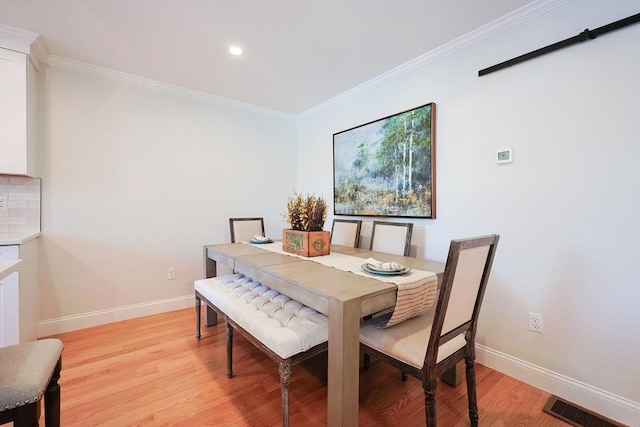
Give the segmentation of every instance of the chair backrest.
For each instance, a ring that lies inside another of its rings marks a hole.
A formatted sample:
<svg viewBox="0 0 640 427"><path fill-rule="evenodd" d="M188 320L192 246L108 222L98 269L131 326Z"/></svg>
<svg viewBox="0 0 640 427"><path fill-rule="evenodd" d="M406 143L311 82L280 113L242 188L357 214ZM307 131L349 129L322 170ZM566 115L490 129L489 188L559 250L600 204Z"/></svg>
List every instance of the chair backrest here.
<svg viewBox="0 0 640 427"><path fill-rule="evenodd" d="M264 236L265 234L263 217L257 217L253 218L229 218L231 243L251 240L256 235Z"/></svg>
<svg viewBox="0 0 640 427"><path fill-rule="evenodd" d="M359 243L362 221L358 220L334 219L333 221L331 233L331 244L347 246L356 248L359 247Z"/></svg>
<svg viewBox="0 0 640 427"><path fill-rule="evenodd" d="M408 256L410 252L413 223L401 223L377 221L373 221L373 225L371 239L370 250L392 254Z"/></svg>
<svg viewBox="0 0 640 427"><path fill-rule="evenodd" d="M478 317L492 266L498 242L500 236L494 234L486 236L451 241L442 284L434 316L432 329L425 360L425 366L434 365L436 361L438 349L454 338L464 334L468 346L474 345Z"/></svg>

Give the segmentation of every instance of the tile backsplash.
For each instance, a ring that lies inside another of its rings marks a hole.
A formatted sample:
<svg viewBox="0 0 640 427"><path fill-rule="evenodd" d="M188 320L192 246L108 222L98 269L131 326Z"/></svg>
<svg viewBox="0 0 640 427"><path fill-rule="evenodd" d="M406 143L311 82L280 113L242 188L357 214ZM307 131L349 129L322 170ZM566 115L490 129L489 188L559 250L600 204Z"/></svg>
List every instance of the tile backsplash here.
<svg viewBox="0 0 640 427"><path fill-rule="evenodd" d="M2 206L0 206L0 233L9 233L27 231L40 231L41 195L41 179L8 175L0 175L0 202L2 202Z"/></svg>

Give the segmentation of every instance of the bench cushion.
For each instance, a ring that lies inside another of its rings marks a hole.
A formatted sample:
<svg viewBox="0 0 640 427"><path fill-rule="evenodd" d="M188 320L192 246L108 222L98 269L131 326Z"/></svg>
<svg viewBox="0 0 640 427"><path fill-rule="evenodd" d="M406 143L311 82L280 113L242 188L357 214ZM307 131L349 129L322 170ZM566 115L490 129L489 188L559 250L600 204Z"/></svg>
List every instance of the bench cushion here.
<svg viewBox="0 0 640 427"><path fill-rule="evenodd" d="M47 387L63 349L63 343L57 339L45 339L16 345L0 348L0 411L9 410L19 406L30 404L38 401L43 395Z"/></svg>
<svg viewBox="0 0 640 427"><path fill-rule="evenodd" d="M328 324L326 316L242 274L229 275L195 281L193 288L197 291L231 319L283 359L308 350L328 340Z"/></svg>

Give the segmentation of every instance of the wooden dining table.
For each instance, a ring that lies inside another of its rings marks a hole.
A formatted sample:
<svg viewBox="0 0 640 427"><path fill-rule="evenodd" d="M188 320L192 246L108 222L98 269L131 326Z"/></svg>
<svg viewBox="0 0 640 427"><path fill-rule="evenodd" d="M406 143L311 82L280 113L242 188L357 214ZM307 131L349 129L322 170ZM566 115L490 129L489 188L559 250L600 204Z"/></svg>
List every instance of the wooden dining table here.
<svg viewBox="0 0 640 427"><path fill-rule="evenodd" d="M396 301L397 285L326 266L310 260L265 250L258 246L240 243L204 245L205 277L216 277L218 264L224 265L237 272L242 273L328 316L328 365L327 426L353 427L358 425L359 391L359 334L360 322L363 317L393 307ZM330 251L362 258L373 258L386 261L394 261L414 269L429 271L438 274L438 283L441 283L445 264L440 262L376 252L364 249L333 245ZM207 310L207 326L218 322L214 310Z"/></svg>

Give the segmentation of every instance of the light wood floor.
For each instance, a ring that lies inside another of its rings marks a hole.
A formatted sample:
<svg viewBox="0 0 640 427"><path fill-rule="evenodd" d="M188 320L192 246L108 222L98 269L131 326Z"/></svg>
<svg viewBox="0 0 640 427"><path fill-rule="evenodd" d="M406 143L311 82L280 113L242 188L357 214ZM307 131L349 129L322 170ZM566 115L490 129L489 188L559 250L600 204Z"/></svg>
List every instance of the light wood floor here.
<svg viewBox="0 0 640 427"><path fill-rule="evenodd" d="M111 426L274 426L280 424L280 386L277 365L237 334L234 343L234 378L226 379L226 358L224 324L204 329L201 341L195 340L194 309L176 311L57 335L65 344L62 361L61 392L61 421L63 427ZM424 396L420 382L412 377L402 383L399 371L373 358L371 369L360 372L360 426L424 426ZM541 411L548 394L481 365L477 365L477 387L481 426L552 426L564 427L568 425ZM290 391L291 426L324 426L326 422L326 357L320 357L308 363L294 366ZM465 384L455 388L439 382L437 400L438 422L441 427L469 426Z"/></svg>

